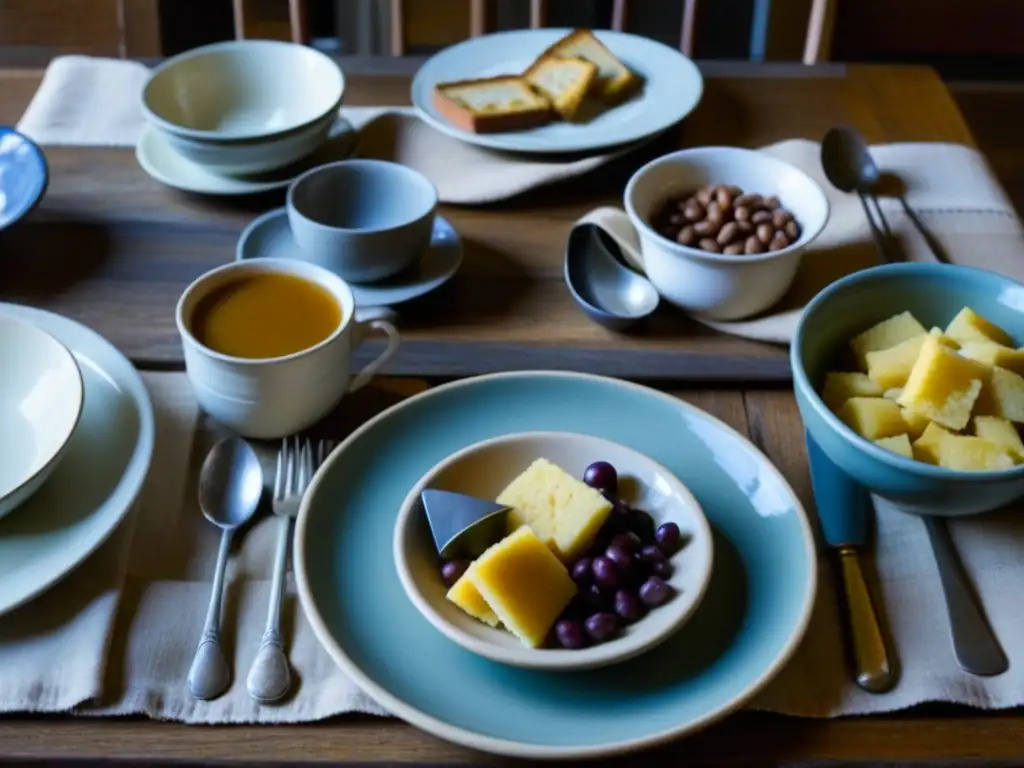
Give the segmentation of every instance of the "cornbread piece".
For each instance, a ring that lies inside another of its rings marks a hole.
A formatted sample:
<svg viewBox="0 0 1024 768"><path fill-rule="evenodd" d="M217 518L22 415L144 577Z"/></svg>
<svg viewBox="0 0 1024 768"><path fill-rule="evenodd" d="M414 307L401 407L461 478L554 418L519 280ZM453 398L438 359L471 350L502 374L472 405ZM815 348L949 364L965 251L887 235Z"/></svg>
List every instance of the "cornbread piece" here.
<svg viewBox="0 0 1024 768"><path fill-rule="evenodd" d="M892 347L881 350L866 353L865 360L869 377L884 389L901 387L905 384L918 357L922 346L928 335L922 335L904 341Z"/></svg>
<svg viewBox="0 0 1024 768"><path fill-rule="evenodd" d="M925 335L928 331L910 312L906 311L881 322L863 332L852 339L850 345L860 367L866 371L867 367L866 357L867 353L890 348L909 339Z"/></svg>
<svg viewBox="0 0 1024 768"><path fill-rule="evenodd" d="M1010 347L1014 346L1013 340L1005 331L978 314L968 307L964 307L954 318L946 328L946 335L963 343L971 341L990 341Z"/></svg>
<svg viewBox="0 0 1024 768"><path fill-rule="evenodd" d="M998 343L989 341L976 340L966 342L961 346L960 355L993 367L997 366L1024 375L1024 350L1011 348Z"/></svg>
<svg viewBox="0 0 1024 768"><path fill-rule="evenodd" d="M538 60L554 57L565 59L583 59L597 65L597 76L591 88L591 95L608 104L618 104L634 93L643 83L642 78L631 70L613 54L608 49L589 29L576 29L542 53Z"/></svg>
<svg viewBox="0 0 1024 768"><path fill-rule="evenodd" d="M907 431L907 426L901 414L901 409L896 402L883 398L869 398L855 397L847 400L837 414L842 420L862 437L871 440L898 435Z"/></svg>
<svg viewBox="0 0 1024 768"><path fill-rule="evenodd" d="M877 439L874 442L881 447L910 459L914 458L910 439L907 434L901 434L896 436Z"/></svg>
<svg viewBox="0 0 1024 768"><path fill-rule="evenodd" d="M564 120L571 121L577 116L579 108L596 78L598 69L596 65L582 59L563 59L550 57L537 60L523 75L524 79L551 102L555 110Z"/></svg>
<svg viewBox="0 0 1024 768"><path fill-rule="evenodd" d="M991 416L979 415L972 419L974 434L1000 447L1008 453L1019 463L1024 461L1024 443L1013 424L1007 420Z"/></svg>
<svg viewBox="0 0 1024 768"><path fill-rule="evenodd" d="M938 447L939 465L953 470L970 471L1002 470L1011 468L1015 465L1012 457L1001 447L981 437L950 434L942 439Z"/></svg>
<svg viewBox="0 0 1024 768"><path fill-rule="evenodd" d="M942 343L939 337L928 335L923 345L898 402L906 408L927 417L952 430L962 430L969 421L972 409L980 394L983 382L988 376L988 369L981 364L963 357Z"/></svg>
<svg viewBox="0 0 1024 768"><path fill-rule="evenodd" d="M508 528L510 532L524 524L528 525L537 535L561 560L568 561L575 557L590 545L611 511L612 505L600 492L586 485L546 459L538 458L497 496L497 503L511 507L508 517Z"/></svg>
<svg viewBox="0 0 1024 768"><path fill-rule="evenodd" d="M523 526L486 550L465 574L504 626L528 646L535 647L542 645L556 620L577 592L576 586L565 567L529 526Z"/></svg>
<svg viewBox="0 0 1024 768"><path fill-rule="evenodd" d="M962 347L959 341L945 334L941 328L934 327L929 330L929 335L938 336L945 345L953 349L958 350Z"/></svg>
<svg viewBox="0 0 1024 768"><path fill-rule="evenodd" d="M493 627L497 627L500 621L474 585L467 577L468 571L451 587L447 594L448 599L469 615Z"/></svg>
<svg viewBox="0 0 1024 768"><path fill-rule="evenodd" d="M901 407L901 414L907 428L907 432L911 440L914 440L921 436L925 430L932 422L928 417L908 409Z"/></svg>
<svg viewBox="0 0 1024 768"><path fill-rule="evenodd" d="M852 397L874 397L882 395L882 388L866 374L858 372L849 373L841 372L829 372L826 376L825 384L822 393L822 398L832 411L837 411L845 401Z"/></svg>
<svg viewBox="0 0 1024 768"><path fill-rule="evenodd" d="M1017 423L1024 423L1024 377L1011 371L998 367L990 368L975 410L978 415L987 415L996 416Z"/></svg>
<svg viewBox="0 0 1024 768"><path fill-rule="evenodd" d="M523 78L515 76L496 77L436 84L433 93L434 106L446 119L459 128L476 133L488 133L521 130L537 127L549 122L553 114L551 104L546 98L534 91Z"/></svg>
<svg viewBox="0 0 1024 768"><path fill-rule="evenodd" d="M915 460L937 465L939 461L939 451L941 444L946 438L955 435L931 421L920 437L913 442L912 446Z"/></svg>

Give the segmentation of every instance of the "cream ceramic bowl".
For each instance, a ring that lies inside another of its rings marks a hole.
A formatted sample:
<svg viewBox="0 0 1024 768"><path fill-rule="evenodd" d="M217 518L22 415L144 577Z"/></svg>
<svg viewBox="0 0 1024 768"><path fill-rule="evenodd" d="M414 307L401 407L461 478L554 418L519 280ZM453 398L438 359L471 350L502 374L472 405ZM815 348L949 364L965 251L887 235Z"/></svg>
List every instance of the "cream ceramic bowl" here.
<svg viewBox="0 0 1024 768"><path fill-rule="evenodd" d="M154 69L142 93L142 108L147 119L177 151L195 162L224 172L255 173L283 167L310 153L325 139L342 101L345 85L343 73L329 57L309 47L286 42L263 40L242 40L203 46L173 57Z"/></svg>
<svg viewBox="0 0 1024 768"><path fill-rule="evenodd" d="M734 320L757 314L778 302L790 288L806 248L822 231L829 217L829 203L822 188L800 169L764 153L736 147L700 147L667 154L641 167L627 183L624 204L631 222L638 235L644 272L664 299L689 312L714 320ZM726 256L683 246L660 235L649 222L668 198L688 193L706 185L719 183L739 185L745 192L778 196L783 206L792 213L802 229L797 241L784 249L760 255Z"/></svg>
<svg viewBox="0 0 1024 768"><path fill-rule="evenodd" d="M57 466L77 426L83 409L84 391L81 373L73 354L52 336L30 322L0 313L0 417L0 517L12 511L37 491Z"/></svg>
<svg viewBox="0 0 1024 768"><path fill-rule="evenodd" d="M601 438L569 432L531 432L507 435L468 446L431 468L408 494L398 514L393 536L393 555L399 578L410 601L437 630L465 649L493 661L523 668L566 671L600 667L627 660L656 646L681 627L699 605L711 577L713 550L710 528L695 497L671 472L637 451ZM610 462L618 470L622 500L649 512L657 525L673 520L690 542L670 559L675 571L667 582L676 594L666 603L624 629L614 639L581 650L528 648L509 632L487 626L464 613L446 598L447 590L439 574L440 561L418 497L425 488L449 490L493 500L512 479L539 457L545 457L578 478L590 463L601 460Z"/></svg>

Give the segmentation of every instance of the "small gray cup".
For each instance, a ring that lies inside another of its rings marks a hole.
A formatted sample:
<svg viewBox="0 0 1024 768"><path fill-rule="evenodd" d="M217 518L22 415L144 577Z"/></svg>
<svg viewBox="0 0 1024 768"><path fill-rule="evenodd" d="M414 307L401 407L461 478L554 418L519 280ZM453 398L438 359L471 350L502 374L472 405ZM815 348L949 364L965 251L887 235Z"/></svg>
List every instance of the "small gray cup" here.
<svg viewBox="0 0 1024 768"><path fill-rule="evenodd" d="M307 260L329 270L345 280L357 283L378 281L400 272L421 257L430 244L438 196L435 186L423 175L403 165L380 160L354 159L324 165L305 172L293 181L287 192L287 213L292 234Z"/></svg>

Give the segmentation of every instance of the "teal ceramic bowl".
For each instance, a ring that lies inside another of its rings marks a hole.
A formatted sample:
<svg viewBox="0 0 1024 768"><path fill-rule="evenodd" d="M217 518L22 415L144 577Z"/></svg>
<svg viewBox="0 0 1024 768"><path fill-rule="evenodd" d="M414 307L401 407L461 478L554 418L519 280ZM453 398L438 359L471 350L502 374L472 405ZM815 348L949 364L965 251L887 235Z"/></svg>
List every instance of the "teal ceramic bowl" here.
<svg viewBox="0 0 1024 768"><path fill-rule="evenodd" d="M941 468L895 455L858 435L831 412L819 395L827 371L841 369L839 360L850 338L876 323L909 309L925 327L944 327L966 305L1007 331L1019 346L1024 340L1024 286L989 271L944 264L905 263L882 266L854 273L821 291L804 310L791 346L790 355L796 398L807 431L831 460L862 485L901 508L915 513L954 516L973 514L995 509L1024 495L1024 465L1006 471L964 472Z"/></svg>

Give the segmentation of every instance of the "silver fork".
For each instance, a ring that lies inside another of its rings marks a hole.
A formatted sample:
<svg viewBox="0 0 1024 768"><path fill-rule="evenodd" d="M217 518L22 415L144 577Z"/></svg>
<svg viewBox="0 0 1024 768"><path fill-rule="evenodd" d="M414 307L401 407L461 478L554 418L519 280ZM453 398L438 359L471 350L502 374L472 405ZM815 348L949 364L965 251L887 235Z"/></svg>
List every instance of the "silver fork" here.
<svg viewBox="0 0 1024 768"><path fill-rule="evenodd" d="M332 442L323 440L318 442L315 464L312 443L309 439L301 441L296 435L291 442L285 437L278 453L272 506L274 514L281 518L266 627L261 640L261 644L247 677L247 689L252 698L262 703L278 701L287 694L291 685L291 673L281 637L280 618L283 591L286 573L292 521L297 515L304 495L316 467L322 462L333 446Z"/></svg>

